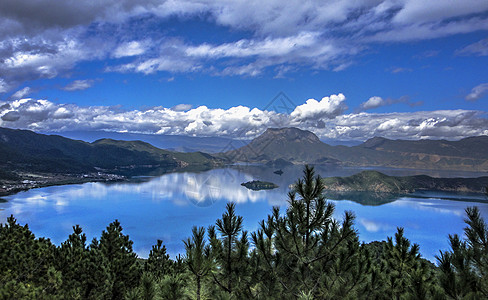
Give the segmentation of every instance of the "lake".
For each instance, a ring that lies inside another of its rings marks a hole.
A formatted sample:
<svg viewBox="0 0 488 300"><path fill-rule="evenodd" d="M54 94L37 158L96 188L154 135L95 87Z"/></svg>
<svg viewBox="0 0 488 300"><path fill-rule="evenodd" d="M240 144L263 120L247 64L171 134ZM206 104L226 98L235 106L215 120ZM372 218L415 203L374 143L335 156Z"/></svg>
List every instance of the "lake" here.
<svg viewBox="0 0 488 300"><path fill-rule="evenodd" d="M259 221L266 218L274 205L286 209L288 186L301 176L302 166L285 167L281 176L274 174L272 169L257 165L245 166L235 166L198 173L187 172L166 174L158 177L139 177L134 182L112 183L90 183L40 188L5 197L8 202L0 203L0 221L5 222L7 217L13 214L21 224L28 223L31 230L38 236L48 237L59 246L72 232L72 226L79 223L90 241L93 237L99 238L103 229L116 218L120 221L126 234L134 241L134 250L142 257L146 257L157 239L162 239L172 257L179 253L184 253L183 239L190 237L192 225L205 226L212 225L223 214L227 201L235 202L237 214L244 216L244 228L251 232L257 229ZM433 262L440 249L448 250L448 234L463 234L464 222L464 209L469 206L478 205L484 218L488 221L488 204L482 195L454 193L424 192L388 200L385 204L374 206L361 204L350 200L331 200L336 206L335 217L341 219L346 209L356 214L356 227L362 241L385 240L387 236L393 236L397 226L405 227L405 236L419 245L422 255ZM383 169L374 168L389 175L406 175L425 174L440 177L476 177L486 175L481 173ZM277 189L262 191L249 190L239 184L253 180L271 181L279 185ZM319 167L315 170L322 176L347 176L365 169L344 168L334 169Z"/></svg>

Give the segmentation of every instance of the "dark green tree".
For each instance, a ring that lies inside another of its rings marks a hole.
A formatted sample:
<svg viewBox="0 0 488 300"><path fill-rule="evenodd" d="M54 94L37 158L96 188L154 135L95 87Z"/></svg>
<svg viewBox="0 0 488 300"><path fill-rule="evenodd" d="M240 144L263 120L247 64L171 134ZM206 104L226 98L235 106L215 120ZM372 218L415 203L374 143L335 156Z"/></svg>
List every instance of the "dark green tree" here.
<svg viewBox="0 0 488 300"><path fill-rule="evenodd" d="M205 228L201 227L192 227L192 237L187 239L184 243L186 250L186 261L188 268L190 272L193 276L195 280L196 284L196 299L200 300L201 298L202 281L207 277L209 273L212 269L212 264L209 258L210 254L210 248L206 246L205 239Z"/></svg>
<svg viewBox="0 0 488 300"><path fill-rule="evenodd" d="M246 298L249 291L249 263L248 258L249 244L247 232L242 229L243 217L235 215L235 203L228 203L226 207L226 212L223 213L222 218L217 220L216 224L219 234L218 236L214 226L210 226L208 230L210 245L210 255L216 267L212 272L212 276L217 286L230 295L234 295L238 298Z"/></svg>
<svg viewBox="0 0 488 300"><path fill-rule="evenodd" d="M268 282L267 295L281 288L284 298L309 297L328 299L343 298L344 294L354 295L365 282L366 278L365 273L368 265L361 262L367 258L360 257L359 244L356 232L353 227L354 215L347 211L341 224L332 218L334 210L333 204L327 202L323 194L324 188L320 176L316 176L313 167L306 166L304 170L304 176L296 182L293 189L288 195L288 207L285 214L281 216L279 208L273 208L273 214L269 216L267 222L261 222L261 228L251 236L256 247L256 254L263 263L260 271Z"/></svg>
<svg viewBox="0 0 488 300"><path fill-rule="evenodd" d="M99 243L95 239L92 243L91 248L97 250L106 260L108 264L113 283L111 297L113 299L123 299L124 295L126 291L138 286L141 273L141 271L137 262L137 256L133 251L132 246L133 242L129 238L129 236L123 234L122 231L123 230L118 220L115 220L103 231Z"/></svg>
<svg viewBox="0 0 488 300"><path fill-rule="evenodd" d="M453 299L488 299L488 228L477 207L468 207L466 210L467 218L465 222L468 226L464 229L465 239L462 240L457 234L449 235L450 251L441 252L437 258L440 270L441 270L440 283L446 294Z"/></svg>
<svg viewBox="0 0 488 300"><path fill-rule="evenodd" d="M383 273L385 280L386 288L382 291L392 299L403 299L407 298L418 299L431 299L433 295L432 285L434 280L434 274L429 266L428 262L421 258L418 244L412 244L408 239L404 237L404 228L397 228L394 241L391 237L388 237L383 253L384 265Z"/></svg>
<svg viewBox="0 0 488 300"><path fill-rule="evenodd" d="M148 257L147 261L145 263L145 271L150 273L157 279L161 279L164 275L169 273L171 270L171 261L168 254L166 252L166 247L162 244L162 240L157 240L157 244L153 245Z"/></svg>
<svg viewBox="0 0 488 300"><path fill-rule="evenodd" d="M182 256L178 255L174 261L172 261L170 272L168 274L164 275L162 279L158 280L159 294L162 299L171 300L187 299L186 294L186 289L189 281L186 264Z"/></svg>
<svg viewBox="0 0 488 300"><path fill-rule="evenodd" d="M21 226L13 216L9 216L5 224L0 224L0 299L41 298L51 295L53 297L58 294L58 289L61 284L60 276L53 267L55 258L55 246L47 239L42 238L36 239L34 234L30 230L28 225ZM49 284L53 284L49 289Z"/></svg>
<svg viewBox="0 0 488 300"><path fill-rule="evenodd" d="M86 244L86 235L82 233L82 228L78 225L73 226L73 233L69 236L67 241L63 242L57 251L57 268L62 272L63 280L63 289L65 293L65 297L73 299L97 299L109 297L112 284L110 273L107 262L96 249L90 250Z"/></svg>

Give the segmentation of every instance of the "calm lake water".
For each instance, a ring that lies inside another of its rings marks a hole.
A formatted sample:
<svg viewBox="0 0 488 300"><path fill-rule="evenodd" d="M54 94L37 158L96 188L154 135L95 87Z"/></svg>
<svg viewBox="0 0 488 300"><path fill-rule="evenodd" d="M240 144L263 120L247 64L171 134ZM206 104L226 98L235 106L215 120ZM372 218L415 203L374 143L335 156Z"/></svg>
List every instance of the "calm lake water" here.
<svg viewBox="0 0 488 300"><path fill-rule="evenodd" d="M274 169L261 166L235 166L198 173L170 173L159 177L141 178L138 182L105 184L99 183L47 187L19 193L5 198L8 202L0 204L0 222L4 222L12 213L22 225L27 223L36 236L49 237L56 245L66 240L75 224L81 225L89 240L100 235L103 229L116 218L120 221L126 234L134 241L134 249L141 257L146 257L157 239L162 239L172 257L179 253L184 253L183 239L189 237L193 225L208 227L223 214L227 201L235 202L237 213L244 217L244 228L252 232L257 229L259 221L266 218L274 205L286 209L288 186L301 176L302 168L296 166L285 168L282 177L273 173ZM397 226L404 227L407 238L419 244L423 256L433 261L439 249L448 250L447 234L463 234L464 209L468 206L478 205L484 218L488 221L488 205L482 195L425 192L414 195L389 199L385 204L374 206L347 200L332 201L336 206L335 217L341 219L346 209L356 213L356 227L362 241L385 240L387 236L393 236ZM487 174L478 173L383 169L384 173L391 175L425 174L446 177L479 177ZM239 184L252 180L272 181L280 186L276 189L265 191L251 191ZM316 172L322 176L346 176L362 171L357 169L334 169L318 168Z"/></svg>

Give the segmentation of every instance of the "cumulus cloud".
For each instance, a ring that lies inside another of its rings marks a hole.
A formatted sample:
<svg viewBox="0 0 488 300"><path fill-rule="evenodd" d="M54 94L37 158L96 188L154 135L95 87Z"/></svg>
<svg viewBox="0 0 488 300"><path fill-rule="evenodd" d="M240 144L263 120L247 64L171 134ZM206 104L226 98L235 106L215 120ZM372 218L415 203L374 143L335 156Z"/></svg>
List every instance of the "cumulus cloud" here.
<svg viewBox="0 0 488 300"><path fill-rule="evenodd" d="M364 111L386 106L392 105L398 103L404 103L410 106L411 107L419 106L423 104L423 101L411 102L409 97L407 96L403 96L397 99L390 98L384 99L380 97L376 96L372 96L374 97L371 97L366 101L361 104L359 108L359 111Z"/></svg>
<svg viewBox="0 0 488 300"><path fill-rule="evenodd" d="M361 109L364 110L372 109L386 105L386 101L380 97L376 96L374 96L370 98L365 102L361 104Z"/></svg>
<svg viewBox="0 0 488 300"><path fill-rule="evenodd" d="M3 121L10 122L16 121L20 118L20 114L16 111L10 111L5 114L1 116L1 118Z"/></svg>
<svg viewBox="0 0 488 300"><path fill-rule="evenodd" d="M452 140L459 139L470 136L488 135L488 121L486 113L481 111L457 110L440 110L438 111L423 111L403 113L367 113L363 112L338 116L331 122L326 122L324 128L314 130L314 132L322 138L330 139L351 140L362 141L377 136L394 139L447 139Z"/></svg>
<svg viewBox="0 0 488 300"><path fill-rule="evenodd" d="M345 104L346 97L342 94L337 95L332 95L329 97L324 97L319 101L312 99L307 100L305 104L297 106L294 110L290 115L292 118L298 121L325 119L332 119L341 114L348 108Z"/></svg>
<svg viewBox="0 0 488 300"><path fill-rule="evenodd" d="M484 97L488 92L488 83L484 83L474 87L471 91L465 98L465 100L470 101L475 101L479 99Z"/></svg>
<svg viewBox="0 0 488 300"><path fill-rule="evenodd" d="M16 99L20 99L24 97L30 93L31 92L31 88L30 87L26 87L20 90L19 90L12 95L11 98Z"/></svg>
<svg viewBox="0 0 488 300"><path fill-rule="evenodd" d="M310 99L290 112L281 112L238 106L227 109L213 109L203 106L193 108L183 105L178 108L153 107L142 110L124 110L119 107L101 106L93 106L85 107L72 104L57 104L47 100L25 99L10 101L0 106L0 126L28 129L32 130L57 132L77 130L130 132L152 134L168 134L198 136L215 136L248 139L256 137L270 127L296 127L314 132L321 138L331 140L362 141L375 136L397 139L420 139L424 138L443 139L459 139L469 136L488 135L488 119L485 112L464 110L425 111L403 113L359 113L343 114L345 95L340 94L325 97L320 101Z"/></svg>
<svg viewBox="0 0 488 300"><path fill-rule="evenodd" d="M66 91L73 91L84 90L89 88L92 87L95 81L90 79L88 80L76 80L70 83L64 87L62 89Z"/></svg>

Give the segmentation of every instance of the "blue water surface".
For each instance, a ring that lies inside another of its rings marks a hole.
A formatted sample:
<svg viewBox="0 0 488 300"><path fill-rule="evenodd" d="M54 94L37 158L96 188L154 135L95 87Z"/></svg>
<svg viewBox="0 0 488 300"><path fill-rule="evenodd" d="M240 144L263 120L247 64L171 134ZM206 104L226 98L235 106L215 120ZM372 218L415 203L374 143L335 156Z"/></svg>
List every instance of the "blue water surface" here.
<svg viewBox="0 0 488 300"><path fill-rule="evenodd" d="M28 223L31 230L38 236L49 237L56 244L63 243L72 232L72 226L79 223L89 240L100 235L107 225L116 219L120 221L126 234L134 241L134 250L142 257L146 257L157 239L162 239L172 257L184 251L183 239L189 237L192 226L207 226L214 224L216 219L221 217L227 202L235 202L237 214L244 216L244 228L251 232L257 229L259 221L266 218L274 205L286 210L288 186L301 176L302 167L288 167L282 176L275 175L272 169L261 166L236 166L197 173L171 173L156 177L141 179L137 182L114 183L110 184L94 183L48 187L31 190L7 197L8 202L0 204L0 221L4 222L12 213L21 224ZM488 205L482 195L467 195L448 193L424 192L417 196L400 197L388 203L377 206L364 205L348 200L331 201L337 206L334 217L341 219L346 210L355 212L356 226L362 241L384 240L395 233L397 227L404 227L407 238L420 245L422 255L433 262L438 251L448 249L448 234L463 233L466 207L475 205L479 207L484 218L488 221ZM276 190L251 191L240 184L250 180L268 180L280 185ZM318 168L316 172L324 176L345 176L357 173L359 169L334 169ZM427 171L383 169L382 172L392 175L422 174ZM445 176L481 176L474 173L441 173L430 175Z"/></svg>

